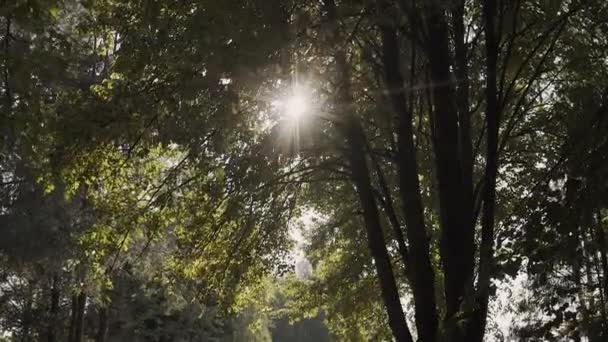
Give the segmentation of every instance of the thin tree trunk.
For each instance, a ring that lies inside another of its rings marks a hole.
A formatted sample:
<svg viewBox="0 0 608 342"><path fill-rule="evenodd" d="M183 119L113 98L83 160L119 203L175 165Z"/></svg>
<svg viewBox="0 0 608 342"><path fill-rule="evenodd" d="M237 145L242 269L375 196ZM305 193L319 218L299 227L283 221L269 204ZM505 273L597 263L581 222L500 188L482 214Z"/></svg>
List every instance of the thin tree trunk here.
<svg viewBox="0 0 608 342"><path fill-rule="evenodd" d="M9 37L11 30L11 19L9 16L6 20L5 32L4 47L4 68L3 72L4 84L4 90L5 94L6 106L7 107L5 111L7 116L11 114L12 108L12 95L10 85L9 59L10 53L10 43L11 39ZM15 137L11 134L8 140L12 143Z"/></svg>
<svg viewBox="0 0 608 342"><path fill-rule="evenodd" d="M106 307L100 307L98 311L99 319L98 323L99 323L95 341L98 342L105 342L106 340L109 325L108 308Z"/></svg>
<svg viewBox="0 0 608 342"><path fill-rule="evenodd" d="M377 207L371 189L371 185L362 142L365 138L360 126L352 122L347 130L349 149L349 159L353 176L353 181L357 189L357 193L363 210L368 246L374 261L380 284L383 300L387 311L392 332L397 341L413 341L407 325L401 304L399 294L391 264L390 257L387 250Z"/></svg>
<svg viewBox="0 0 608 342"><path fill-rule="evenodd" d="M49 318L47 330L47 342L56 342L56 328L58 323L59 305L60 294L59 285L59 278L55 275L53 278L52 282L50 298L51 299L49 313Z"/></svg>
<svg viewBox="0 0 608 342"><path fill-rule="evenodd" d="M479 270L479 275L474 315L471 323L469 332L470 340L479 342L483 340L487 319L491 273L493 265L495 212L496 200L496 181L498 170L498 156L499 116L497 85L497 70L498 44L495 25L497 9L495 0L484 0L483 7L484 27L486 51L486 88L485 92L486 102L486 127L487 131L486 152L486 163L484 179L481 240Z"/></svg>
<svg viewBox="0 0 608 342"><path fill-rule="evenodd" d="M604 229L602 225L602 221L599 213L596 213L593 222L594 232L594 240L599 252L599 263L601 264L601 268L598 272L598 277L600 292L601 304L602 306L601 311L604 323L604 332L608 337L608 321L606 312L608 309L606 304L608 293L608 260L606 246L606 241ZM594 253L594 257L597 258L598 253Z"/></svg>
<svg viewBox="0 0 608 342"><path fill-rule="evenodd" d="M399 293L393 272L389 255L386 247L378 210L373 194L370 177L365 154L365 135L359 123L350 111L352 100L350 85L350 74L345 53L340 46L342 46L338 29L338 20L336 6L334 0L324 0L324 7L327 15L329 31L332 37L331 42L335 48L334 55L338 81L337 86L337 108L344 120L340 124L341 129L347 140L348 146L347 157L350 163L352 177L363 212L367 237L368 246L374 262L381 290L382 298L388 315L389 325L396 341L413 341L400 301Z"/></svg>
<svg viewBox="0 0 608 342"><path fill-rule="evenodd" d="M455 58L454 72L456 76L456 104L458 107L458 127L460 130L460 149L462 168L463 190L464 188L463 201L467 201L463 206L467 208L467 213L473 219L473 149L471 138L471 118L469 98L469 75L468 58L465 33L464 16L464 0L459 0L456 4L452 13L452 23L454 34L454 60Z"/></svg>
<svg viewBox="0 0 608 342"><path fill-rule="evenodd" d="M78 299L79 300L78 305L78 319L76 327L75 338L75 342L81 342L83 338L84 330L85 313L86 299L86 294L83 290L81 292Z"/></svg>
<svg viewBox="0 0 608 342"><path fill-rule="evenodd" d="M594 253L593 248L587 240L585 240L583 235L582 246L582 251L583 253L586 283L587 292L594 294L595 284L593 274L592 258L589 255ZM596 308L595 295L590 295L592 296L588 296L589 300L589 308L594 311L598 308Z"/></svg>
<svg viewBox="0 0 608 342"><path fill-rule="evenodd" d="M456 316L466 295L466 289L472 288L474 261L474 230L465 205L468 201L462 200L466 193L463 184L463 175L459 144L458 113L455 99L454 82L449 66L453 65L450 54L448 28L446 22L446 17L443 3L438 1L424 1L424 16L427 33L425 46L428 58L433 99L433 135L439 195L441 229L441 250L445 281L446 313L446 328L448 339L456 341L464 340L456 320Z"/></svg>
<svg viewBox="0 0 608 342"><path fill-rule="evenodd" d="M71 299L71 316L70 321L68 338L68 342L74 342L75 338L75 334L78 314L77 315L78 309L78 296L74 294Z"/></svg>
<svg viewBox="0 0 608 342"><path fill-rule="evenodd" d="M31 282L28 288L28 298L26 298L24 308L22 315L21 330L21 342L30 342L30 335L32 320L32 297L33 295L31 291Z"/></svg>
<svg viewBox="0 0 608 342"><path fill-rule="evenodd" d="M583 258L582 251L577 250L575 253L575 257L572 263L572 267L573 271L575 284L577 291L577 295L580 306L578 309L581 312L582 320L577 326L576 332L579 340L583 337L589 336L588 334L590 319L589 309L587 303L585 299L585 293L584 288L582 285L582 274L581 270L582 266L579 258ZM578 233L576 236L578 237Z"/></svg>
<svg viewBox="0 0 608 342"><path fill-rule="evenodd" d="M595 227L597 243L600 254L600 259L602 271L603 287L604 296L608 296L608 267L607 244L604 229L601 218L597 213L596 216L596 220Z"/></svg>
<svg viewBox="0 0 608 342"><path fill-rule="evenodd" d="M455 65L454 69L457 81L456 84L456 98L458 111L459 127L459 143L461 158L463 185L463 208L465 208L467 215L470 215L471 225L475 226L473 211L474 213L473 178L473 158L471 134L471 124L469 96L468 58L465 33L464 15L465 5L464 0L459 0L455 5L452 15L454 38Z"/></svg>
<svg viewBox="0 0 608 342"><path fill-rule="evenodd" d="M73 295L72 300L72 308L70 330L70 342L81 342L83 337L84 329L84 324L86 300L86 294L83 290L77 295Z"/></svg>
<svg viewBox="0 0 608 342"><path fill-rule="evenodd" d="M405 94L403 89L405 85L401 72L400 63L400 54L396 31L391 23L387 23L387 17L379 17L382 40L384 70L387 89L393 108L399 119L398 136L398 161L400 192L409 244L409 276L415 304L415 315L419 341L436 341L438 319L435 298L434 274L430 260L428 238L425 226L420 190L416 152L413 137L412 114L408 108ZM384 1L379 0L378 5L380 13L386 13L388 6Z"/></svg>
<svg viewBox="0 0 608 342"><path fill-rule="evenodd" d="M384 175L377 159L372 153L370 157L373 167L377 175L380 188L384 197L384 200L380 200L380 204L382 205L394 234L398 246L399 254L404 265L405 270L405 274L409 279L409 254L408 250L400 223L394 208L394 205L390 191Z"/></svg>

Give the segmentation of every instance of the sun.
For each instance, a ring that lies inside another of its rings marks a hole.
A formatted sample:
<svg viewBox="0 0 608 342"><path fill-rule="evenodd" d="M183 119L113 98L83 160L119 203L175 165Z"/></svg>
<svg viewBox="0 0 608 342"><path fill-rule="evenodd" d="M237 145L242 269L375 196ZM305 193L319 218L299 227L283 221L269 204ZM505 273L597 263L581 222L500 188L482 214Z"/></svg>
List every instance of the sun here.
<svg viewBox="0 0 608 342"><path fill-rule="evenodd" d="M293 119L299 119L309 111L309 100L305 93L300 90L296 90L292 95L285 100L284 104L284 108L285 114L289 117Z"/></svg>

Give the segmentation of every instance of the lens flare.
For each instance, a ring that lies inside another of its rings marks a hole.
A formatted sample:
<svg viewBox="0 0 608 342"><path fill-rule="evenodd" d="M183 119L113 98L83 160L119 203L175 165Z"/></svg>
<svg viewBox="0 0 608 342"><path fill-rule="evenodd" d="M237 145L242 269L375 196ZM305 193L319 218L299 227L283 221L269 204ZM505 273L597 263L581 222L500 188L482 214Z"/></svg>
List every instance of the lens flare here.
<svg viewBox="0 0 608 342"><path fill-rule="evenodd" d="M295 93L285 101L285 110L287 115L293 119L297 119L303 116L307 112L308 108L308 99L303 94Z"/></svg>

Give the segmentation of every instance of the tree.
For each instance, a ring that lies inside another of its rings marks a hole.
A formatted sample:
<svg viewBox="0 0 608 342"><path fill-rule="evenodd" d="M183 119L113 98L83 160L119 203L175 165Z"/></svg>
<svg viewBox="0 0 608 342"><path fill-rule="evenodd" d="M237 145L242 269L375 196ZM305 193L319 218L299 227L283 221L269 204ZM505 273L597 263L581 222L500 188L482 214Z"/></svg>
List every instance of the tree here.
<svg viewBox="0 0 608 342"><path fill-rule="evenodd" d="M568 42L564 30L578 19L582 4L572 3L561 8L546 4L532 5L528 4L486 1L479 3L461 3L450 6L437 2L423 4L382 2L371 4L342 4L336 11L340 19L332 28L347 32L348 40L339 44L334 40L324 49L335 49L336 77L343 77L335 84L336 98L345 98L338 107L358 113L355 119L344 120L337 109L331 117L338 132L362 125L365 133L345 134L344 157L357 192L367 191L375 195L375 200L359 198L369 243L375 239L369 232L382 232L378 222L391 226L394 263L404 262L412 289L418 337L423 340L435 340L439 335L451 340L481 340L485 334L489 300L493 293L492 278L503 278L514 267L511 260L500 266L495 259L496 228L511 219L504 214L513 204L512 193L501 182L519 183L531 180L518 167L519 134L529 135L534 126L530 121L540 117L538 107L549 105L550 87L562 74L555 74L559 60L556 46ZM382 248L369 246L395 338L409 339L402 315L395 313L390 307L400 305L396 299L387 299L388 288L396 280L381 274L379 258ZM425 163L427 178L417 171L417 160L424 160L417 151L432 151L434 162ZM401 75L404 58L411 59L409 80ZM435 277L439 279L445 294L438 297L435 310ZM392 191L400 194L397 198L405 212L398 216ZM424 82L430 89L417 92L415 82ZM444 313L443 325L436 325L437 311ZM360 80L362 89L352 87L352 79ZM352 155L367 155L363 162L352 159ZM386 215L384 219L370 219L376 212ZM507 236L519 231L519 227L509 227ZM400 46L409 46L408 54L400 53ZM330 210L321 210L331 216L342 215ZM388 109L390 116L373 115ZM420 196L429 196L431 201L424 204ZM482 91L472 91L478 81ZM425 227L426 221L434 228L429 232ZM384 74L384 81L379 84L378 74ZM370 8L380 9L378 18ZM527 24L539 20L547 25ZM465 21L471 27L466 32L463 28ZM345 89L357 95L347 97ZM501 249L499 263L505 257ZM478 152L485 147L485 157ZM365 163L375 165L371 171ZM330 208L340 207L334 201ZM429 260L440 260L433 266Z"/></svg>
<svg viewBox="0 0 608 342"><path fill-rule="evenodd" d="M125 339L192 340L210 338L270 338L299 331L323 318L337 339L420 341L483 341L497 312L493 303L512 277L525 277L537 299L523 301L518 309L528 317L514 332L526 338L605 338L607 283L605 179L606 46L605 5L599 1L339 1L61 1L9 2L0 8L2 124L0 203L2 278L1 320L3 328L22 340L72 341ZM308 280L290 279L293 221L308 215L318 218L305 229L305 252L314 269ZM281 305L250 305L274 280L283 286ZM291 327L284 317L310 319ZM258 332L244 332L245 326L258 324ZM285 115L294 104L298 115Z"/></svg>

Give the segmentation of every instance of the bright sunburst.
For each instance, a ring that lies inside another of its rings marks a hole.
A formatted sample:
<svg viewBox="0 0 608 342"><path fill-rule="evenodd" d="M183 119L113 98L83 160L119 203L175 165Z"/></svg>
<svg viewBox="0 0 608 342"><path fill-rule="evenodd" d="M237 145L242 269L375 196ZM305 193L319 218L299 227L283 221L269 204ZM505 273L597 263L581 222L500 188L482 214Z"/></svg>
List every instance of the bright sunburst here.
<svg viewBox="0 0 608 342"><path fill-rule="evenodd" d="M298 85L292 88L289 95L280 101L281 105L282 115L292 120L298 121L305 115L307 115L310 111L310 102L311 100L309 91L305 87Z"/></svg>
<svg viewBox="0 0 608 342"><path fill-rule="evenodd" d="M308 100L306 96L302 93L295 93L285 101L285 106L284 110L286 111L286 115L294 119L298 119L307 112L308 108Z"/></svg>

